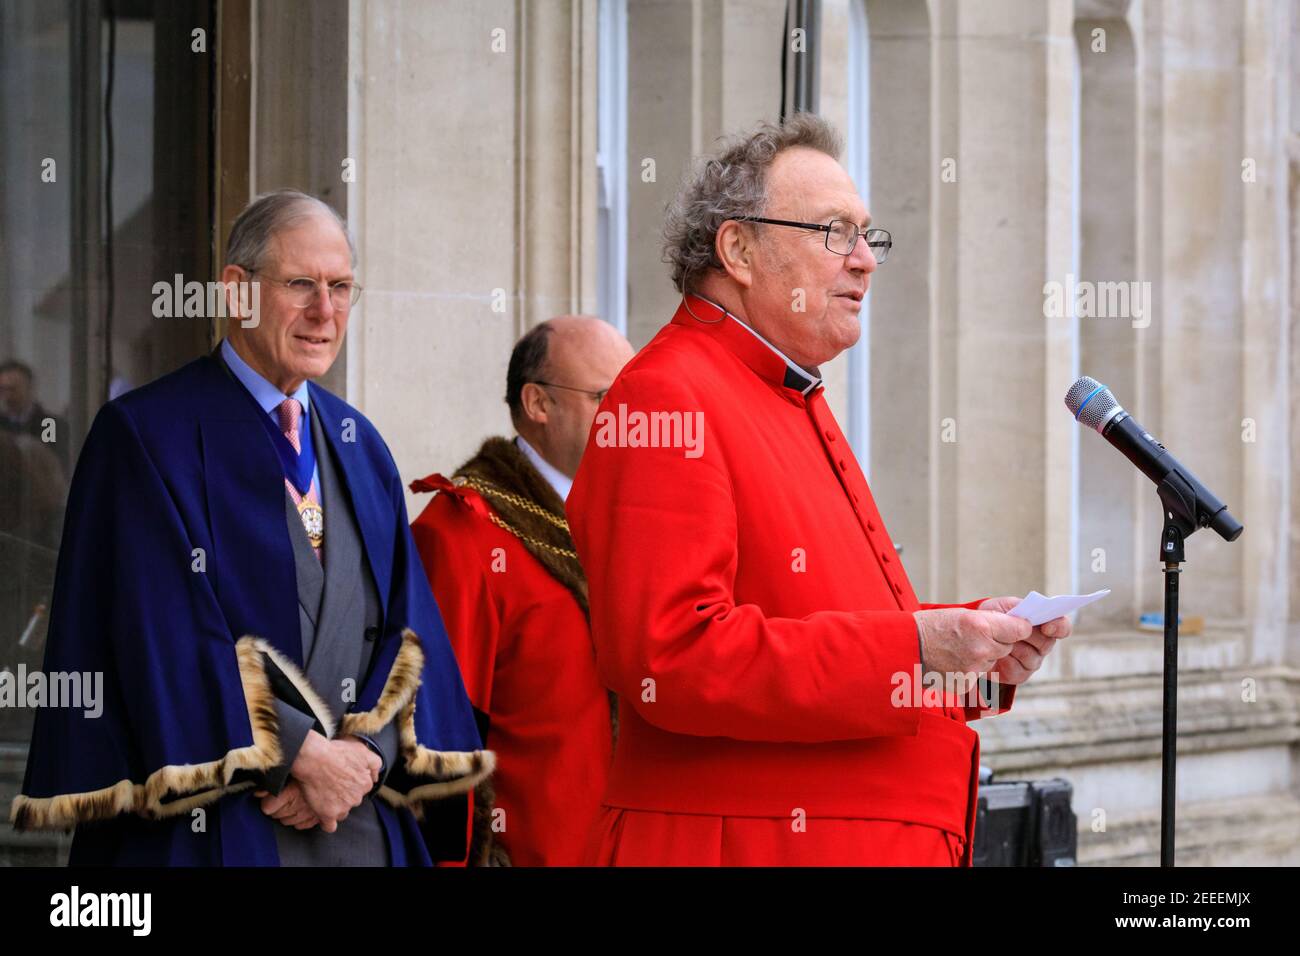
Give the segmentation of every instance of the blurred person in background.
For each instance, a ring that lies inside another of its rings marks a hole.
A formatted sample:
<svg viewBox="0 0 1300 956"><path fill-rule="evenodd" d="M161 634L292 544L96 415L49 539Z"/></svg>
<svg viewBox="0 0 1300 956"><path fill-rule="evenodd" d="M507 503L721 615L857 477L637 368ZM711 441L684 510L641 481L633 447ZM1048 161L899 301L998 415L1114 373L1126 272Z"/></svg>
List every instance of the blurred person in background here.
<svg viewBox="0 0 1300 956"><path fill-rule="evenodd" d="M537 325L516 343L509 361L505 394L516 436L487 438L477 453L448 478L436 473L413 483L411 490L436 494L411 527L486 741L498 757L490 791L476 792L470 865L578 865L600 808L613 748L617 710L598 675L589 627L586 579L569 534L564 505L599 403L633 351L626 339L607 323L591 316L560 316Z"/></svg>

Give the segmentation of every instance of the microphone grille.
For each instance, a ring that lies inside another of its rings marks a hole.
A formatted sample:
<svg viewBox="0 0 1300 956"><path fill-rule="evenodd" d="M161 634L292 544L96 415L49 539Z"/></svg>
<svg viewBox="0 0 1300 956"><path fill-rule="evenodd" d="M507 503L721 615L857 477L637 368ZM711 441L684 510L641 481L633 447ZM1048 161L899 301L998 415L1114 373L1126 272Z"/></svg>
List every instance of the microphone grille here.
<svg viewBox="0 0 1300 956"><path fill-rule="evenodd" d="M1079 423L1100 432L1105 424L1118 412L1122 409L1108 388L1089 376L1083 376L1072 385L1065 398L1065 403L1070 412Z"/></svg>

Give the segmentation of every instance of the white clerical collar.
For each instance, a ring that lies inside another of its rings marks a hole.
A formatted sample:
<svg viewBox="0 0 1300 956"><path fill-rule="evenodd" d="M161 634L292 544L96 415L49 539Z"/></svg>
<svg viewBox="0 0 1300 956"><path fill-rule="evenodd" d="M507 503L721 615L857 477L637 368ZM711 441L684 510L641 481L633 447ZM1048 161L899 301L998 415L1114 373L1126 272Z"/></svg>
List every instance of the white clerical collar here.
<svg viewBox="0 0 1300 956"><path fill-rule="evenodd" d="M554 467L548 462L521 436L516 435L515 440L517 446L558 494L562 500L566 500L572 486L573 480Z"/></svg>

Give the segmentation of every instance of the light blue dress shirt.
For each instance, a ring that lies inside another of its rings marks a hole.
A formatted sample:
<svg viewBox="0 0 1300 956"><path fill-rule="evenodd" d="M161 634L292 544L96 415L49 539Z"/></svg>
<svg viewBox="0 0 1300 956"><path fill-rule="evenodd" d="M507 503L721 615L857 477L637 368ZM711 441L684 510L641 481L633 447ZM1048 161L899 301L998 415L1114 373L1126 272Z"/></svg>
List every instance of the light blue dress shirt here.
<svg viewBox="0 0 1300 956"><path fill-rule="evenodd" d="M222 341L221 354L233 373L249 392L260 407L269 414L278 430L279 426L278 406L288 397L298 400L303 410L299 425L300 454L313 449L310 422L310 404L309 391L305 380L292 395L286 395L257 372L242 359L231 345L228 338ZM313 471L313 483L320 495L319 470L318 464Z"/></svg>
<svg viewBox="0 0 1300 956"><path fill-rule="evenodd" d="M310 398L306 381L291 395L286 395L247 364L232 347L227 338L222 343L221 354L236 377L250 393L261 408L270 415L277 428L279 428L278 406L287 398L297 399L303 410L299 425L300 453L312 448L312 437L310 425ZM388 761L383 751L372 737L354 733L381 759L380 783L384 780L387 770ZM318 464L313 471L313 484L321 495Z"/></svg>

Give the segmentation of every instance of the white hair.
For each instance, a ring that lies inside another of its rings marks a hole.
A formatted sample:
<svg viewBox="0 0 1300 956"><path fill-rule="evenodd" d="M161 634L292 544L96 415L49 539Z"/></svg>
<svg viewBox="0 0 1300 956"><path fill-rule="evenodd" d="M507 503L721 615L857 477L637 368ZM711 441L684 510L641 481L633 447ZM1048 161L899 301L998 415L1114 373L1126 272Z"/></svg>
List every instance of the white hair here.
<svg viewBox="0 0 1300 956"><path fill-rule="evenodd" d="M288 229L313 216L326 216L337 224L347 241L352 265L356 265L356 249L345 222L333 208L319 199L294 189L281 189L258 196L249 203L236 219L231 229L224 264L240 266L248 271L258 271L263 265L271 242L277 232Z"/></svg>

